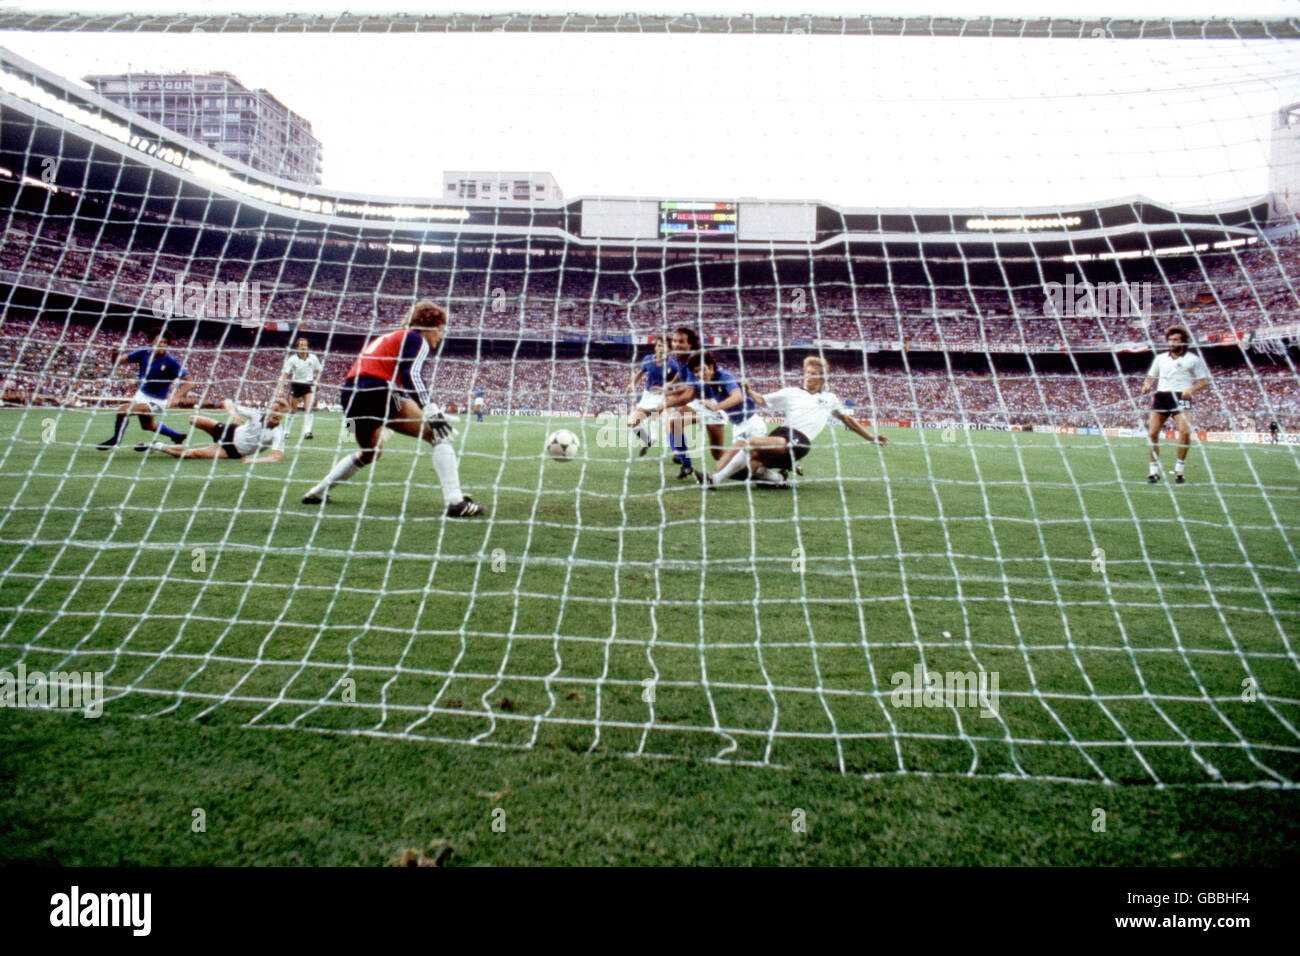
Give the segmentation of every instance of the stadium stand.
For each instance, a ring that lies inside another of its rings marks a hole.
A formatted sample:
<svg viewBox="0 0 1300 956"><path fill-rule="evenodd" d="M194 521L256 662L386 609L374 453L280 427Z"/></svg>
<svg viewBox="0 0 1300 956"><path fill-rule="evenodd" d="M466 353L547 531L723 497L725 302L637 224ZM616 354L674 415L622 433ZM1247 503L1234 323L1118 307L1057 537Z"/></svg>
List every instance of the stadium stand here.
<svg viewBox="0 0 1300 956"><path fill-rule="evenodd" d="M0 279L9 283L89 296L137 308L151 302L155 288L180 282L257 284L262 321L320 331L372 331L417 295L447 302L455 313L457 334L499 337L544 333L587 335L596 338L653 334L683 322L695 325L706 338L789 345L821 340L876 343L908 350L1035 352L1114 349L1124 343L1158 341L1166 324L1186 324L1201 343L1229 340L1300 319L1300 248L1294 239L1134 268L1127 281L1149 284L1149 316L1044 315L1043 281L1001 287L913 285L906 281L812 282L809 297L793 295L796 287L673 288L673 278L654 273L565 273L562 283L556 270L463 269L451 272L406 265L342 264L281 258L249 261L200 255L184 257L138 247L112 230L70 226L68 217L34 215L11 209L0 233Z"/></svg>
<svg viewBox="0 0 1300 956"><path fill-rule="evenodd" d="M1086 427L1131 427L1142 419L1146 405L1139 396L1143 373L1120 375L1106 371L1016 373L871 367L867 376L856 374L861 366L840 366L832 387L869 418ZM519 359L507 364L446 356L437 362L433 393L439 404L464 408L477 387L484 388L489 411L506 414L536 411L591 414L624 409L633 398L627 393L628 363L612 359L551 360ZM106 380L108 349L121 343L121 333L76 322L6 320L0 327L0 387L8 402L85 406L89 396L127 398L134 383L124 378ZM1215 430L1264 427L1275 418L1285 429L1300 426L1300 403L1289 367L1264 363L1252 367L1215 370L1211 389L1197 405L1197 426ZM224 344L218 339L194 338L173 347L200 386L193 403L216 408L224 397L262 404L272 397L285 353L282 348ZM726 364L740 368L758 391L771 391L798 380L798 356L785 361L742 355ZM325 366L320 397L326 408L338 402L338 387L352 359L352 350L320 353ZM133 348L145 345L144 335L131 338Z"/></svg>

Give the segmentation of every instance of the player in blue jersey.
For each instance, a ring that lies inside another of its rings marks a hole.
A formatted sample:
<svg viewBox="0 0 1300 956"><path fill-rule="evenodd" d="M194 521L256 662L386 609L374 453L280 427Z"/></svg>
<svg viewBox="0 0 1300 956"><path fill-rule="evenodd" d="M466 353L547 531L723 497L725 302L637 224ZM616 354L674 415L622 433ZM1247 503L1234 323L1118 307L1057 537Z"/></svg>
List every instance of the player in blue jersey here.
<svg viewBox="0 0 1300 956"><path fill-rule="evenodd" d="M628 427L642 444L639 454L644 456L653 443L653 439L642 423L651 416L659 413L663 409L665 377L670 373L667 358L667 347L663 339L659 337L654 344L653 354L647 355L639 362L634 371L629 388L633 392L641 390L641 398L629 417Z"/></svg>
<svg viewBox="0 0 1300 956"><path fill-rule="evenodd" d="M685 438L685 428L700 417L708 427L716 425L719 441L725 417L720 413L708 412L699 401L700 383L689 367L689 357L701 346L698 334L690 327L679 327L672 332L669 339L669 351L666 363L664 410L668 417L669 440L674 453L674 460L681 466L676 478L694 478L694 470Z"/></svg>
<svg viewBox="0 0 1300 956"><path fill-rule="evenodd" d="M475 396L473 402L473 409L476 416L476 420L481 423L484 419L485 399L485 390L483 386L478 386L475 391Z"/></svg>
<svg viewBox="0 0 1300 956"><path fill-rule="evenodd" d="M702 351L691 356L686 362L682 382L690 384L690 391L674 395L670 401L687 403L681 409L682 417L700 415L705 426L710 453L716 462L726 449L724 430L726 423L731 420L735 440L743 440L753 435L765 434L766 428L764 421L757 413L758 405L733 374L718 367L715 357L710 352ZM699 479L701 473L692 468L689 475L680 472L679 477L693 477ZM749 477L738 473L737 478Z"/></svg>
<svg viewBox="0 0 1300 956"><path fill-rule="evenodd" d="M766 424L758 412L759 405L732 372L718 367L715 357L710 352L702 351L690 358L689 367L700 383L700 400L705 410L713 416L722 415L733 425L733 442L746 441L754 436L766 434ZM723 451L723 426L715 420L707 426L713 458L718 461ZM736 478L747 477L737 473Z"/></svg>
<svg viewBox="0 0 1300 956"><path fill-rule="evenodd" d="M104 450L111 449L119 444L128 419L132 415L138 416L142 429L167 437L177 444L183 443L186 436L156 420L167 408L174 407L195 385L179 360L167 352L172 340L166 331L160 331L149 348L138 349L124 354L121 346L111 352L112 364L109 374L113 374L124 361L136 362L138 366L138 383L136 392L131 400L118 407L113 436L95 447Z"/></svg>

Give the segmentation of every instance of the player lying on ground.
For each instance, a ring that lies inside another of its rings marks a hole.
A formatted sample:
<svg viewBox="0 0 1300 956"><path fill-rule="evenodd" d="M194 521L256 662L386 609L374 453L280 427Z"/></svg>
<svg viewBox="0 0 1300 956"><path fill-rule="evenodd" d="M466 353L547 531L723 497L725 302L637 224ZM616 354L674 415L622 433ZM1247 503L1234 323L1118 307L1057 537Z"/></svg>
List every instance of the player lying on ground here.
<svg viewBox="0 0 1300 956"><path fill-rule="evenodd" d="M873 435L848 413L837 397L825 387L830 367L820 357L810 356L804 360L804 382L802 387L791 387L763 396L749 392L759 406L784 413L786 424L775 428L767 435L758 435L736 441L720 458L716 470L711 474L696 473L696 477L708 487L715 487L747 466L753 479L759 482L784 487L788 471L810 451L811 442L825 427L829 418L834 416L867 441L888 444L885 435ZM779 478L773 471L782 472Z"/></svg>
<svg viewBox="0 0 1300 956"><path fill-rule="evenodd" d="M361 450L339 460L326 477L303 496L303 504L319 504L328 500L328 491L380 457L384 428L431 443L434 467L441 483L448 517L472 517L486 514L486 509L461 492L457 459L449 440L453 430L440 411L431 407L427 385L424 380L425 364L431 350L441 344L447 321L447 311L429 300L421 300L411 307L398 330L381 336L369 342L348 371L341 396L345 417Z"/></svg>
<svg viewBox="0 0 1300 956"><path fill-rule="evenodd" d="M1148 483L1159 482L1159 440L1166 418L1173 416L1177 429L1178 445L1175 472L1175 483L1184 484L1185 460L1191 443L1190 396L1210 386L1208 368L1200 356L1186 351L1191 338L1187 328L1175 326L1168 329L1166 336L1169 347L1168 353L1156 357L1143 383L1142 395L1156 389L1149 418L1149 464Z"/></svg>
<svg viewBox="0 0 1300 956"><path fill-rule="evenodd" d="M628 427L642 444L639 454L643 456L653 444L653 439L642 423L653 415L660 413L663 408L665 376L668 372L666 343L661 337L655 341L653 354L644 356L635 367L629 387L630 392L642 391L640 400L629 416Z"/></svg>
<svg viewBox="0 0 1300 956"><path fill-rule="evenodd" d="M304 413L304 439L313 439L314 405L323 366L319 358L310 352L308 340L301 336L297 343L297 350L286 359L277 388L276 398L284 397L285 384L289 386L287 398L290 416L300 408Z"/></svg>
<svg viewBox="0 0 1300 956"><path fill-rule="evenodd" d="M216 443L197 447L181 447L157 442L135 445L137 451L160 451L181 459L236 459L251 464L279 462L282 458L285 442L284 420L289 412L289 402L277 397L265 411L236 404L227 399L221 403L230 416L229 423L222 423L206 416L196 415L190 416L189 423L212 436ZM268 449L268 453L261 457L249 457Z"/></svg>
<svg viewBox="0 0 1300 956"><path fill-rule="evenodd" d="M179 445L187 436L155 420L168 408L173 407L195 386L180 361L166 352L172 341L167 331L160 331L155 337L151 347L139 349L123 354L124 345L111 351L112 364L108 375L113 375L124 361L136 362L139 368L137 389L132 399L117 408L114 433L112 437L98 444L97 449L108 450L119 444L129 416L136 415L143 430L166 436Z"/></svg>

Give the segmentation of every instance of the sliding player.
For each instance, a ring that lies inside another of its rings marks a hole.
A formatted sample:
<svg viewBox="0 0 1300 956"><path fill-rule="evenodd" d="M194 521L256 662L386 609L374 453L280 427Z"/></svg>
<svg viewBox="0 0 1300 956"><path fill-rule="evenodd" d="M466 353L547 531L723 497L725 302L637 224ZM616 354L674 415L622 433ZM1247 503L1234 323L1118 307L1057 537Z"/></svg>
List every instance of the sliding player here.
<svg viewBox="0 0 1300 956"><path fill-rule="evenodd" d="M168 408L174 407L195 385L179 360L166 352L171 343L171 336L164 330L157 333L150 348L142 348L123 354L123 347L117 347L110 353L112 361L109 376L113 374L124 361L136 362L139 366L137 390L131 400L118 407L113 436L95 446L103 451L119 445L128 417L136 414L143 429L163 435L180 445L187 436L155 420Z"/></svg>
<svg viewBox="0 0 1300 956"><path fill-rule="evenodd" d="M775 480L771 470L790 471L810 450L812 440L824 429L830 417L834 416L867 441L885 445L889 440L883 435L873 435L848 413L837 397L825 387L829 369L827 363L819 357L809 356L804 361L804 382L802 387L791 387L763 396L750 392L758 405L784 413L786 423L766 435L759 435L737 441L720 457L717 469L710 475L696 475L708 487L715 487L747 466L754 478L763 483L785 486L785 482Z"/></svg>
<svg viewBox="0 0 1300 956"><path fill-rule="evenodd" d="M318 357L310 352L308 340L301 336L297 343L297 351L286 359L276 393L280 398L286 381L289 385L288 403L292 414L301 407L305 414L304 432L303 439L313 440L314 403L323 366Z"/></svg>
<svg viewBox="0 0 1300 956"><path fill-rule="evenodd" d="M1186 327L1174 326L1167 330L1168 353L1156 357L1144 381L1141 392L1145 394L1156 388L1149 419L1149 467L1148 482L1154 484L1160 479L1158 442L1166 419L1173 415L1177 429L1178 445L1175 472L1175 483L1185 484L1184 467L1191 440L1190 396L1210 386L1208 368L1200 356L1186 351L1192 337Z"/></svg>
<svg viewBox="0 0 1300 956"><path fill-rule="evenodd" d="M398 330L370 340L349 370L342 391L343 413L361 450L339 460L326 477L303 496L303 504L320 504L328 500L328 490L381 457L384 428L431 443L434 467L441 483L448 517L469 517L486 515L486 509L461 492L456 455L448 440L453 432L441 411L431 406L423 370L430 351L441 344L447 321L447 311L429 300L418 301L410 308Z"/></svg>
<svg viewBox="0 0 1300 956"><path fill-rule="evenodd" d="M290 413L290 403L285 399L276 397L266 411L223 400L222 407L230 414L230 422L224 424L206 416L194 415L189 417L189 423L208 434L215 440L214 444L195 447L169 446L157 441L134 446L136 451L146 452L159 451L180 459L228 459L241 460L248 464L271 463L282 461L285 442L284 418ZM263 457L251 457L261 451L268 451Z"/></svg>
<svg viewBox="0 0 1300 956"><path fill-rule="evenodd" d="M653 439L642 423L663 409L665 376L669 371L667 360L667 347L663 339L655 340L653 354L646 355L635 368L629 388L633 392L641 389L641 398L629 417L628 426L642 444L639 454L644 456L653 444Z"/></svg>

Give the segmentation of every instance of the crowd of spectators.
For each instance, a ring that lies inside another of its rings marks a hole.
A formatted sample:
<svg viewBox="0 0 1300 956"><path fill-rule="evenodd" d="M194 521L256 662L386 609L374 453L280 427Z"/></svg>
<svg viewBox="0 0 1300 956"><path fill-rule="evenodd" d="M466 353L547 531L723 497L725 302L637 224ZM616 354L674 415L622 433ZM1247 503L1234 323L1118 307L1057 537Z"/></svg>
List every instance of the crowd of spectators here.
<svg viewBox="0 0 1300 956"><path fill-rule="evenodd" d="M928 281L923 263L894 263L887 278L863 282L834 277L801 285L777 280L709 282L695 268L678 265L640 272L567 269L503 252L491 266L417 267L409 262L336 261L338 249L316 258L228 258L217 254L182 256L135 248L117 232L72 225L66 218L11 211L0 216L0 280L92 296L144 311L156 308L157 289L180 283L246 283L244 306L257 312L251 316L214 316L322 330L370 331L391 325L417 295L448 304L453 317L452 334L500 338L522 337L607 339L660 333L681 324L694 325L705 337L731 343L795 345L816 340L873 343L888 349L960 351L1041 351L1122 348L1133 342L1161 341L1167 324L1186 324L1199 341L1300 322L1300 245L1292 240L1127 266L1135 299L1118 301L1120 315L1079 314L1077 301L1055 309L1048 306L1050 288L1064 286L1069 275L1021 274L1020 279L949 284Z"/></svg>
<svg viewBox="0 0 1300 956"><path fill-rule="evenodd" d="M1121 375L1111 372L1001 373L873 367L866 374L846 361L834 371L831 388L865 418L1086 427L1131 427L1143 420L1151 399L1140 395L1143 374ZM432 398L442 405L464 410L481 388L489 411L500 414L625 412L639 396L629 391L631 367L626 362L595 357L556 361L529 359L479 361L440 354L432 364ZM121 332L74 321L0 321L0 394L8 402L92 406L128 398L136 383L130 374L109 375L111 350L122 344ZM1280 363L1211 370L1211 388L1196 397L1195 425L1205 429L1264 428L1274 419L1287 429L1300 427L1300 377L1290 363ZM171 348L197 385L185 404L215 407L225 398L256 404L268 402L273 395L287 354L280 348L255 348L206 339L176 341ZM799 361L794 355L787 362L743 354L732 366L759 393L800 381ZM351 352L318 352L324 364L319 401L324 407L338 407L339 386L354 356ZM132 349L147 345L142 333L126 341Z"/></svg>

